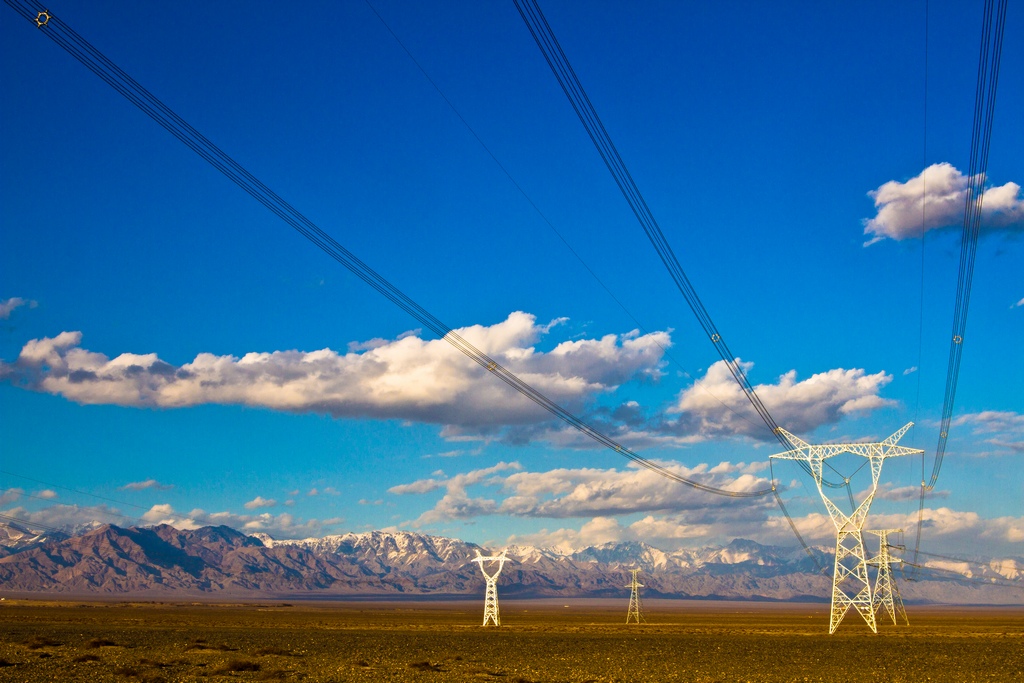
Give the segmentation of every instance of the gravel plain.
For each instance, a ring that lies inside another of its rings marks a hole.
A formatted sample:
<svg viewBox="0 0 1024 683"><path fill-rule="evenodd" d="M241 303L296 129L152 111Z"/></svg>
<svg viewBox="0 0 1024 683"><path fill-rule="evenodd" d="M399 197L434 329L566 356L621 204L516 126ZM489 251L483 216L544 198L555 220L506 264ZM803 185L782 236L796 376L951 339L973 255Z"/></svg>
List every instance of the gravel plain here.
<svg viewBox="0 0 1024 683"><path fill-rule="evenodd" d="M624 625L626 601L506 601L502 605L502 628L480 627L481 605L463 602L403 603L372 602L231 604L42 602L6 599L0 606L0 681L37 682L116 682L241 681L369 682L412 681L583 682L682 681L700 683L884 680L890 683L1000 681L1024 680L1024 608L909 608L912 626L883 625L876 636L851 613L835 635L827 635L827 606L665 601L647 603L647 624Z"/></svg>

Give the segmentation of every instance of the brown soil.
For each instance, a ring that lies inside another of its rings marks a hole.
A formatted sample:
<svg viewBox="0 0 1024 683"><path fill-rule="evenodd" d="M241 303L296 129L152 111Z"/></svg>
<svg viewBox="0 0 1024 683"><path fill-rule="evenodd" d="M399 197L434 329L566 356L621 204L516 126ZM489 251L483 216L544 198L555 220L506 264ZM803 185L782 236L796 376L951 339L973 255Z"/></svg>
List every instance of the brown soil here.
<svg viewBox="0 0 1024 683"><path fill-rule="evenodd" d="M1024 680L1024 609L910 609L911 627L883 624L876 636L852 613L834 636L827 635L827 606L653 601L647 604L647 625L624 625L626 602L538 601L501 603L502 627L481 628L482 606L475 603L196 604L28 602L7 600L0 604L0 681L176 682L181 681L430 681L435 682L626 681L759 682L885 680L891 683Z"/></svg>

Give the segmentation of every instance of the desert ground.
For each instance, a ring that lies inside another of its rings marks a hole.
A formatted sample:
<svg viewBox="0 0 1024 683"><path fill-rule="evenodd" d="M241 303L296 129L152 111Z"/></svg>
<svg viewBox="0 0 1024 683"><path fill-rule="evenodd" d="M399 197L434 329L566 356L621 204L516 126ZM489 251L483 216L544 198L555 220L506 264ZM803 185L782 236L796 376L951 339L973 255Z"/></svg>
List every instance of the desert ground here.
<svg viewBox="0 0 1024 683"><path fill-rule="evenodd" d="M856 615L850 613L835 635L827 635L828 605L704 602L657 600L645 602L646 625L624 624L627 600L502 601L502 627L481 627L483 602L273 602L249 604L11 600L0 601L0 681L174 682L179 681L395 681L598 682L626 681L759 682L885 680L892 683L1024 680L1024 608L971 608L909 607L910 627L884 622L875 636Z"/></svg>

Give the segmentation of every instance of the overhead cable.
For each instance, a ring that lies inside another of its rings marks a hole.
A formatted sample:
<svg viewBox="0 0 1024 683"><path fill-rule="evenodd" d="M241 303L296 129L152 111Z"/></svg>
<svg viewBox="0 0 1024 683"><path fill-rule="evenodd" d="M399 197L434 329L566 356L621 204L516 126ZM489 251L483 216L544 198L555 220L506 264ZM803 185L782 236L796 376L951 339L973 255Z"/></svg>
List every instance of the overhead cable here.
<svg viewBox="0 0 1024 683"><path fill-rule="evenodd" d="M548 64L619 188L677 287L709 339L748 400L773 435L787 451L796 448L779 429L778 424L763 403L699 297L621 157L547 21L536 0L514 0L515 4ZM831 488L846 488L850 493L849 482L838 483L823 480L823 484ZM809 469L806 463L799 463L808 473Z"/></svg>
<svg viewBox="0 0 1024 683"><path fill-rule="evenodd" d="M42 32L210 164L293 228L389 300L492 374L551 414L598 443L622 455L642 467L674 481L711 494L736 498L752 498L772 495L774 487L751 491L739 491L715 487L681 475L634 452L543 395L495 360L478 349L454 330L409 297L278 195L173 111L62 21L34 0L4 0L28 21L38 26Z"/></svg>
<svg viewBox="0 0 1024 683"><path fill-rule="evenodd" d="M467 130L542 220L597 283L633 322L642 333L649 335L649 331L609 288L563 235L548 218L466 119L384 18L378 11L370 0L364 1L399 46L414 64ZM757 424L713 393L698 379L693 376L667 349L656 341L654 342L667 358L678 367L682 373L716 401L738 418L756 429Z"/></svg>
<svg viewBox="0 0 1024 683"><path fill-rule="evenodd" d="M978 68L967 187L961 237L958 276L940 430L931 475L926 483L922 477L919 499L918 520L914 556L916 562L921 537L925 495L935 487L942 465L947 444L965 339L967 318L981 222L989 152L1000 65L1007 4L1006 0L986 0L984 11Z"/></svg>

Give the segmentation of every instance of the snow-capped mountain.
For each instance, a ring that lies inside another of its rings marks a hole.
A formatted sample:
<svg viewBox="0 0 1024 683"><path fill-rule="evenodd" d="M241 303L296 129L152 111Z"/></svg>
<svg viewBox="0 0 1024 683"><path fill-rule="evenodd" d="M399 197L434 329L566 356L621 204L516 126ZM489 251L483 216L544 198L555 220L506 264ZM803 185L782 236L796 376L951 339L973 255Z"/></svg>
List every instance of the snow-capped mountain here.
<svg viewBox="0 0 1024 683"><path fill-rule="evenodd" d="M0 557L2 557L38 546L50 540L57 541L66 539L69 535L59 532L35 533L15 523L0 523Z"/></svg>
<svg viewBox="0 0 1024 683"><path fill-rule="evenodd" d="M42 538L20 527L0 524L0 544L7 556L0 558L0 593L131 594L219 594L241 598L279 596L476 597L483 591L483 578L472 560L478 551L486 555L500 551L455 539L407 532L374 531L295 540L277 540L265 534L246 535L225 526L181 531L165 524L149 528L105 526L76 536ZM646 597L711 598L742 600L828 600L832 583L801 548L766 546L738 538L726 546L666 552L643 543L611 543L567 553L528 546L506 547L509 560L498 583L504 597L622 597L632 568L641 568ZM982 604L1024 604L1024 558L1008 558L950 568L951 560L931 559L941 571L912 582L898 580L905 600ZM827 549L813 548L817 563L831 570L832 556Z"/></svg>

